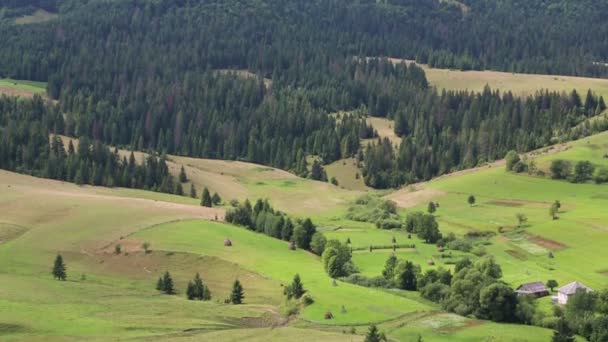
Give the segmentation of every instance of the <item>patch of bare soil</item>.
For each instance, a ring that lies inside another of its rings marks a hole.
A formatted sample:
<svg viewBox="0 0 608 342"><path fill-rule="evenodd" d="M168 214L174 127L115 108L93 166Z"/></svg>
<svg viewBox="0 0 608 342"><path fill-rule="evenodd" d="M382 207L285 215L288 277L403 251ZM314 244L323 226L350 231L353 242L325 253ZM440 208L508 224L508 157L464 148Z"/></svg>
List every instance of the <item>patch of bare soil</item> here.
<svg viewBox="0 0 608 342"><path fill-rule="evenodd" d="M34 95L34 93L26 90L18 89L13 88L4 86L0 86L0 94L3 94L8 96L12 96L28 98L32 98Z"/></svg>
<svg viewBox="0 0 608 342"><path fill-rule="evenodd" d="M386 196L386 198L396 203L398 207L405 208L409 208L446 194L445 192L433 189L425 189L421 186L416 187L409 187L395 192Z"/></svg>
<svg viewBox="0 0 608 342"><path fill-rule="evenodd" d="M526 260L527 258L526 254L524 252L517 250L506 250L505 252L515 258L521 260Z"/></svg>
<svg viewBox="0 0 608 342"><path fill-rule="evenodd" d="M519 201L499 200L493 200L488 202L487 203L487 204L499 206L512 207L520 207L524 205L525 204Z"/></svg>
<svg viewBox="0 0 608 342"><path fill-rule="evenodd" d="M553 251L557 251L562 250L568 248L568 245L552 240L544 238L543 237L527 233L525 233L525 234L529 241L530 241L549 250Z"/></svg>

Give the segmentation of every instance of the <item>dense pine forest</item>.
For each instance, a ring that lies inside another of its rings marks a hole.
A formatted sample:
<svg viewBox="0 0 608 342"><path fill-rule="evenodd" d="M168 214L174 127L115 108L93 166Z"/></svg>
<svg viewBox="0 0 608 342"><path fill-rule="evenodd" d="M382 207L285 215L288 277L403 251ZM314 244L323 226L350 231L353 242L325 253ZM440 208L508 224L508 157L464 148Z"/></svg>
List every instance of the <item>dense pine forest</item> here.
<svg viewBox="0 0 608 342"><path fill-rule="evenodd" d="M460 5L432 0L343 1L211 1L128 0L122 1L29 0L6 2L0 18L0 77L46 81L48 95L59 103L39 112L40 131L87 138L105 144L158 153L255 162L290 170L303 177L309 174L306 156L315 155L324 163L358 155L367 185L378 188L395 187L503 157L511 148L521 152L545 146L559 139L606 129L602 121L583 127L582 122L606 109L604 99L592 94L562 94L542 92L525 99L487 89L482 93L440 92L430 87L422 69L413 64L393 65L385 58L366 58L374 55L414 59L434 66L467 69L489 69L534 73L550 73L599 77L608 75L608 69L601 62L608 60L608 27L599 16L608 10L606 1L512 1L466 0ZM360 139L374 137L374 131L365 123L364 114L395 119L395 132L404 138L400 147L381 140L367 147L360 145ZM59 19L32 25L14 25L10 18L38 8L59 12ZM14 151L6 154L8 168L39 174L43 165L21 164ZM118 176L95 183L124 186L126 179ZM3 129L3 139L21 141L9 128ZM147 182L145 187L169 188L161 178L154 184ZM330 113L349 110L358 113L337 118ZM65 179L74 180L76 175L66 171ZM247 75L225 70L249 70ZM588 31L588 23L594 23L595 30Z"/></svg>

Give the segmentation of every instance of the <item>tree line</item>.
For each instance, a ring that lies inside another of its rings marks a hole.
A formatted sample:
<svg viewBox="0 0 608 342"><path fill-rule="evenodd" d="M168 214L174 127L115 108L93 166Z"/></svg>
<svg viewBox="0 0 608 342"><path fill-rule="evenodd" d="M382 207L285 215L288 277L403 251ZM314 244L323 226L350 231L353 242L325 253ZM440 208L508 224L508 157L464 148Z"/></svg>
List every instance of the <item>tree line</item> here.
<svg viewBox="0 0 608 342"><path fill-rule="evenodd" d="M83 184L144 189L161 192L183 194L181 183L170 174L164 156L150 155L141 163L137 163L134 155L120 157L116 149L112 150L98 141L92 141L85 136L81 137L76 148L70 139L67 148L59 136L53 134L61 132L62 117L56 106L45 105L39 95L30 100L19 99L2 96L0 100L0 168L41 177Z"/></svg>

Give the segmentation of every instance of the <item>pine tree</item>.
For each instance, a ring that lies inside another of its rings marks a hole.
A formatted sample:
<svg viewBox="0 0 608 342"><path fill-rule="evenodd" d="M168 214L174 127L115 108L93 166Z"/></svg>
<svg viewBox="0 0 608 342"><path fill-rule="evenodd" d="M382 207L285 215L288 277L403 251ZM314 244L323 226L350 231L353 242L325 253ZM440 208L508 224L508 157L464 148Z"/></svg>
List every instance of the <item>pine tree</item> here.
<svg viewBox="0 0 608 342"><path fill-rule="evenodd" d="M203 299L204 289L204 285L200 276L198 272L195 276L193 283L193 288L194 298L197 299L201 300Z"/></svg>
<svg viewBox="0 0 608 342"><path fill-rule="evenodd" d="M475 204L476 200L475 196L474 195L470 195L468 198L468 203L471 207L472 206Z"/></svg>
<svg viewBox="0 0 608 342"><path fill-rule="evenodd" d="M52 273L55 279L63 281L67 279L66 267L60 254L58 254L55 260L53 269Z"/></svg>
<svg viewBox="0 0 608 342"><path fill-rule="evenodd" d="M212 197L211 201L213 205L220 205L222 200L218 193L216 192L215 192Z"/></svg>
<svg viewBox="0 0 608 342"><path fill-rule="evenodd" d="M196 189L194 183L191 183L190 192L190 197L193 198L197 198L197 194Z"/></svg>
<svg viewBox="0 0 608 342"><path fill-rule="evenodd" d="M376 326L377 325L371 325L365 337L365 342L380 342L381 340L380 335Z"/></svg>
<svg viewBox="0 0 608 342"><path fill-rule="evenodd" d="M404 270L399 274L398 281L399 288L410 291L416 291L416 274L413 263L406 261Z"/></svg>
<svg viewBox="0 0 608 342"><path fill-rule="evenodd" d="M156 290L160 291L164 291L164 284L162 276L161 278L160 276L156 284Z"/></svg>
<svg viewBox="0 0 608 342"><path fill-rule="evenodd" d="M186 176L185 170L183 166L182 165L180 170L179 177L179 181L182 183L184 183L188 181L187 174Z"/></svg>
<svg viewBox="0 0 608 342"><path fill-rule="evenodd" d="M297 273L294 277L293 281L286 289L286 294L288 299L294 298L297 299L301 298L306 291L304 288L300 277Z"/></svg>
<svg viewBox="0 0 608 342"><path fill-rule="evenodd" d="M241 284L238 279L236 280L235 280L232 287L232 291L230 295L230 302L233 304L242 304L242 300L244 299L244 293L243 288Z"/></svg>
<svg viewBox="0 0 608 342"><path fill-rule="evenodd" d="M428 205L427 209L428 213L433 214L436 210L436 206L434 202L429 202Z"/></svg>
<svg viewBox="0 0 608 342"><path fill-rule="evenodd" d="M212 207L212 199L209 191L207 187L205 187L203 191L202 197L201 200L201 206L208 207Z"/></svg>
<svg viewBox="0 0 608 342"><path fill-rule="evenodd" d="M165 293L170 295L175 293L173 281L171 277L169 272L168 271L164 273L164 274L161 281L161 290Z"/></svg>
<svg viewBox="0 0 608 342"><path fill-rule="evenodd" d="M187 287L186 295L188 300L192 300L196 299L194 287L194 285L191 280L190 282L189 280Z"/></svg>

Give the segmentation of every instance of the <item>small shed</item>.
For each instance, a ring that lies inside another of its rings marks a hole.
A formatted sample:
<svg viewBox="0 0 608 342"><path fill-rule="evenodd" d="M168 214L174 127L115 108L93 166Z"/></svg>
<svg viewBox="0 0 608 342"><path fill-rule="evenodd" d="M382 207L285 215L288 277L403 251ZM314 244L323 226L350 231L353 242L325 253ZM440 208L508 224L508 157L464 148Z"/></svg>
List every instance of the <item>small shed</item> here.
<svg viewBox="0 0 608 342"><path fill-rule="evenodd" d="M232 245L232 243L230 239L226 238L224 241L224 246L229 247L233 246Z"/></svg>
<svg viewBox="0 0 608 342"><path fill-rule="evenodd" d="M565 285L558 290L558 303L563 305L567 304L568 300L574 295L580 291L588 292L592 292L593 290L585 285L577 281Z"/></svg>
<svg viewBox="0 0 608 342"><path fill-rule="evenodd" d="M539 282L533 282L520 285L516 290L517 296L529 296L537 298L548 296L550 293L548 288L542 282L538 281Z"/></svg>

